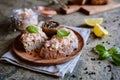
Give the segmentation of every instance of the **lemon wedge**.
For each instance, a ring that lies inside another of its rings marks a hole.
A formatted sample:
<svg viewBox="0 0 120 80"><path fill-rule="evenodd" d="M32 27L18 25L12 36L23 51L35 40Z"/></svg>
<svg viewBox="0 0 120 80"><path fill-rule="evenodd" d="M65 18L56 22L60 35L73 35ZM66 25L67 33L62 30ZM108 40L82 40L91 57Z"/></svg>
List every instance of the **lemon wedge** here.
<svg viewBox="0 0 120 80"><path fill-rule="evenodd" d="M103 20L103 18L86 18L88 19L84 19L85 23L90 26L94 26L93 27L97 24L102 24Z"/></svg>
<svg viewBox="0 0 120 80"><path fill-rule="evenodd" d="M96 36L99 37L107 37L109 33L108 32L107 30L103 28L100 24L96 24L94 27L93 31Z"/></svg>

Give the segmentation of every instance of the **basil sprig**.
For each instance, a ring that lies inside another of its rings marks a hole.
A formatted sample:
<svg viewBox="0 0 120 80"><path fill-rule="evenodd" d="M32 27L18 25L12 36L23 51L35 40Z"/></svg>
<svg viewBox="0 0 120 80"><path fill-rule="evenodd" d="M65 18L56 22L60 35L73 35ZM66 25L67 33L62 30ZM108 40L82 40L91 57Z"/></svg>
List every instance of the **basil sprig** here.
<svg viewBox="0 0 120 80"><path fill-rule="evenodd" d="M112 59L113 63L120 66L120 49L117 47L113 47L108 50L107 50L105 46L101 44L99 44L95 46L94 49L95 52L98 53L100 59L109 59L107 58L112 57Z"/></svg>
<svg viewBox="0 0 120 80"><path fill-rule="evenodd" d="M107 50L104 45L100 44L96 45L96 47L94 49L95 52L98 53L100 59L108 59L110 56L109 52Z"/></svg>
<svg viewBox="0 0 120 80"><path fill-rule="evenodd" d="M64 37L69 35L71 33L65 30L59 30L58 29L57 34L59 37Z"/></svg>
<svg viewBox="0 0 120 80"><path fill-rule="evenodd" d="M32 25L29 26L25 29L30 33L39 33L39 31L37 27Z"/></svg>

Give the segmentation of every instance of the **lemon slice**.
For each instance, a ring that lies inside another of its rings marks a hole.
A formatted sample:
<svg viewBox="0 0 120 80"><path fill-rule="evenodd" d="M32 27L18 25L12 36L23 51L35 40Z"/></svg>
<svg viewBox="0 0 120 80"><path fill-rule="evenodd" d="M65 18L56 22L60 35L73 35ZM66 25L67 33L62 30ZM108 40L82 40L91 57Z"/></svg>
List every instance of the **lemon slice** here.
<svg viewBox="0 0 120 80"><path fill-rule="evenodd" d="M108 31L98 24L96 24L93 30L95 35L98 37L107 37L108 35Z"/></svg>
<svg viewBox="0 0 120 80"><path fill-rule="evenodd" d="M90 26L94 26L93 27L97 24L102 24L103 20L103 18L91 18L87 19L84 19L85 23Z"/></svg>

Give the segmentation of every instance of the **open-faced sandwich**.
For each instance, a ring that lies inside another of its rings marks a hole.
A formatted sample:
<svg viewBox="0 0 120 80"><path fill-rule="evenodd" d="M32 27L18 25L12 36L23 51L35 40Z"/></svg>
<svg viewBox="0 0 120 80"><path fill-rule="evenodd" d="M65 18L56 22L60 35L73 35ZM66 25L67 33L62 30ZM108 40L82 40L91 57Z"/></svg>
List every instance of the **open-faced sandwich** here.
<svg viewBox="0 0 120 80"><path fill-rule="evenodd" d="M70 29L64 28L60 28L57 32L57 34L53 36L50 40L46 41L39 54L40 58L45 59L54 59L62 57L66 57L70 55L71 55L72 52L78 48L78 39L74 32Z"/></svg>
<svg viewBox="0 0 120 80"><path fill-rule="evenodd" d="M65 57L69 56L72 52L78 48L78 39L74 32L70 29L66 28L60 28L57 30L56 31L56 35L54 32L54 35L48 40L47 40L48 38L45 33L44 33L40 27L32 26L28 26L24 32L23 31L20 37L20 40L23 45L24 48L27 53L28 51L28 53L32 51L38 50L39 57L42 59L55 59L61 57ZM48 32L47 35L49 34Z"/></svg>
<svg viewBox="0 0 120 80"><path fill-rule="evenodd" d="M24 48L26 52L30 52L34 50L42 48L41 47L43 43L44 45L44 43L47 39L47 37L45 33L44 33L40 27L32 26L28 26L25 31L22 32L20 38L21 43L22 43Z"/></svg>

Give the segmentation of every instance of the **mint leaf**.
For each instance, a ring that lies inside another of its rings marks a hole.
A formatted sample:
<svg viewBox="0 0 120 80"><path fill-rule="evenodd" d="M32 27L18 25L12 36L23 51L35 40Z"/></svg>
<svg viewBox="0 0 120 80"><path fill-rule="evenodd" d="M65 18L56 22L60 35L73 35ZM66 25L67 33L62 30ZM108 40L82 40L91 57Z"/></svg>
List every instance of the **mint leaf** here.
<svg viewBox="0 0 120 80"><path fill-rule="evenodd" d="M65 30L59 30L58 29L57 34L59 37L64 37L69 35L71 33Z"/></svg>
<svg viewBox="0 0 120 80"><path fill-rule="evenodd" d="M30 33L39 33L38 28L35 26L31 25L27 27L26 30Z"/></svg>
<svg viewBox="0 0 120 80"><path fill-rule="evenodd" d="M111 54L115 54L120 52L120 49L117 47L111 47L113 48L109 49L109 53Z"/></svg>

